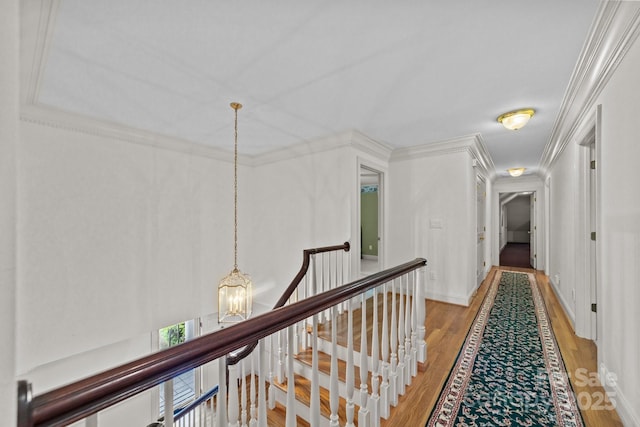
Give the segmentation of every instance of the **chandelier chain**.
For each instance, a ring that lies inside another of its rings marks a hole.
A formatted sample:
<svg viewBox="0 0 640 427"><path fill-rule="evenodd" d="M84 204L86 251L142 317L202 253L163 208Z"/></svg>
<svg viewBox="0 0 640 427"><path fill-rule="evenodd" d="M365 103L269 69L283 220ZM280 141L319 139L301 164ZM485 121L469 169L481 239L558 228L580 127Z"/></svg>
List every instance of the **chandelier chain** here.
<svg viewBox="0 0 640 427"><path fill-rule="evenodd" d="M236 108L232 105L235 111L234 136L234 272L238 272L238 264L237 260L238 250L238 180L238 108Z"/></svg>

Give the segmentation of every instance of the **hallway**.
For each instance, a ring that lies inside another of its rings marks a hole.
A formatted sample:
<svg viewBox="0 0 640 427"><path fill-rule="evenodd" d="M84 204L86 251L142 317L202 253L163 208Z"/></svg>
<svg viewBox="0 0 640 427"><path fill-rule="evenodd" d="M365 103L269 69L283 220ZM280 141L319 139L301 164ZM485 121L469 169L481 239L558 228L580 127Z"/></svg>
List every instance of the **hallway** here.
<svg viewBox="0 0 640 427"><path fill-rule="evenodd" d="M382 423L382 426L408 425L424 425L434 405L447 378L471 324L483 300L489 284L495 275L496 266L491 271L480 287L469 307L462 306L427 300L426 337L428 352L425 368L414 380L413 386L407 389L407 395L400 397L400 403L408 402L422 402L425 411L396 411L390 419ZM580 406L585 426L619 426L623 425L617 413L607 409L609 402L604 399L604 389L600 386L592 386L585 378L591 379L597 372L597 350L593 341L580 338L575 335L570 322L564 312L543 271L535 270L536 278L545 302L555 335ZM535 271L531 269L516 268L508 268L515 271Z"/></svg>
<svg viewBox="0 0 640 427"><path fill-rule="evenodd" d="M520 243L508 242L500 254L500 261L499 265L509 267L531 268L530 259L530 243Z"/></svg>

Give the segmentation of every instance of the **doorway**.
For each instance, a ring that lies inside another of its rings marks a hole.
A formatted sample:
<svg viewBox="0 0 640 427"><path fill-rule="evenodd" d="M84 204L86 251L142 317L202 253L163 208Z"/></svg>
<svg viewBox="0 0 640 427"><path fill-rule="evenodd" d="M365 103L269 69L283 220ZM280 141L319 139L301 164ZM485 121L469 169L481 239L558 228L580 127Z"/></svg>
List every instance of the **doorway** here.
<svg viewBox="0 0 640 427"><path fill-rule="evenodd" d="M504 266L526 268L535 268L536 261L535 242L535 206L536 196L535 192L518 192L500 193L500 203L499 234L500 250L499 265Z"/></svg>
<svg viewBox="0 0 640 427"><path fill-rule="evenodd" d="M368 275L382 270L382 250L381 243L383 216L382 205L383 207L383 177L382 172L373 169L367 166L360 165L359 182L360 196L359 200L360 204L360 271L362 275Z"/></svg>

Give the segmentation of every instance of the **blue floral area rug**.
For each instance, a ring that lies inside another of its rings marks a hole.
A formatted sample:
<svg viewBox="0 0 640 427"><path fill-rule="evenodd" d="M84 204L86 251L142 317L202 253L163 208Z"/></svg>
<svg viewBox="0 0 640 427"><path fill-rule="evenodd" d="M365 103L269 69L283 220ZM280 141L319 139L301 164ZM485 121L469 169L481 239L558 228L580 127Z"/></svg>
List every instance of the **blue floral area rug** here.
<svg viewBox="0 0 640 427"><path fill-rule="evenodd" d="M547 314L545 305L533 274L498 270L462 347L456 361L427 423L427 427L436 426L583 426L583 421Z"/></svg>

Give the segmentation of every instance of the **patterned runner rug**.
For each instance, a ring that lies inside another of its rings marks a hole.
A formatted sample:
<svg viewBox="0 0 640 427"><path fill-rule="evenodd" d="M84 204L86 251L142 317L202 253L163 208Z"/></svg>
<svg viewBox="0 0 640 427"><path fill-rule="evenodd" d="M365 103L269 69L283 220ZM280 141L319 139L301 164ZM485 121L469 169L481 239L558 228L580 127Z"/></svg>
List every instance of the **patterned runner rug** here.
<svg viewBox="0 0 640 427"><path fill-rule="evenodd" d="M426 426L583 426L583 421L547 314L545 305L533 274L498 270L463 345Z"/></svg>

